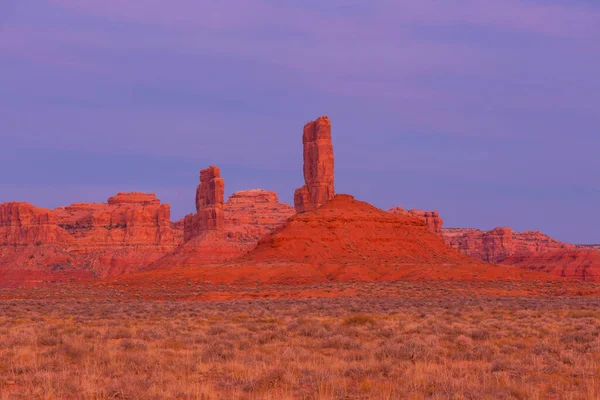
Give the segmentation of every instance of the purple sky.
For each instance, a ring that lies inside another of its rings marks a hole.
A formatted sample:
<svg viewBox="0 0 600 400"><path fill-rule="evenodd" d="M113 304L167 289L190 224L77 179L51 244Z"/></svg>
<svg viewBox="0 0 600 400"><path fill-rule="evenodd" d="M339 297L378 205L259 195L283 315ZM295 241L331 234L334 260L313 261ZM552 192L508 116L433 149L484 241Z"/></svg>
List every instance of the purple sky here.
<svg viewBox="0 0 600 400"><path fill-rule="evenodd" d="M258 187L277 191L283 201L292 202L293 190L302 184L301 130L304 123L326 113L332 119L336 162L336 189L386 209L394 205L440 211L448 227L479 227L509 226L518 230L541 230L560 240L579 243L600 243L600 177L600 3L595 0L416 0L237 0L233 1L165 0L1 0L0 11L0 201L26 201L51 208L77 201L102 201L118 191L151 191L172 205L174 220L193 210L199 169L214 164L221 166L227 192Z"/></svg>

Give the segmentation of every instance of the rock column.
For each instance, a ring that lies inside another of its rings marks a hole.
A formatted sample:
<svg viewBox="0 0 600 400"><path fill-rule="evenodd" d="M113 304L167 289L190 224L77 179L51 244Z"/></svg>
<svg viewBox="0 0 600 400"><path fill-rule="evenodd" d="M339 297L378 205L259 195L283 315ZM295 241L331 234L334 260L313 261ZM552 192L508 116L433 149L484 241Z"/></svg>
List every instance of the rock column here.
<svg viewBox="0 0 600 400"><path fill-rule="evenodd" d="M213 166L200 171L200 184L197 189L196 194L196 207L197 213L186 216L184 223L184 240L187 241L205 232L212 231L224 231L224 212L223 208L224 200L224 181L220 176L220 168Z"/></svg>
<svg viewBox="0 0 600 400"><path fill-rule="evenodd" d="M323 116L315 120L308 123L304 126L303 139L304 175L305 185L295 191L294 200L295 207L297 212L301 213L313 210L330 201L335 196L334 185L334 158L331 134L331 124L328 116Z"/></svg>

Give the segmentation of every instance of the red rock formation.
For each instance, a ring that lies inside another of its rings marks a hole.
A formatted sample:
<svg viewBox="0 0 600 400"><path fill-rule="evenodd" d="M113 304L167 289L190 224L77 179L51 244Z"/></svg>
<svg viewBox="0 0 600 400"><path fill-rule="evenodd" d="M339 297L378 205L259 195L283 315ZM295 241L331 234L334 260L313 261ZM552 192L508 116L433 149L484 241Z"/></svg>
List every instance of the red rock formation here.
<svg viewBox="0 0 600 400"><path fill-rule="evenodd" d="M584 249L600 251L600 244L589 244L585 245L576 245L577 248Z"/></svg>
<svg viewBox="0 0 600 400"><path fill-rule="evenodd" d="M132 193L120 193L116 196L109 198L108 203L76 203L70 206L57 208L55 211L59 225L64 228L74 237L78 239L78 244L84 248L120 245L127 246L139 245L164 246L168 248L174 248L180 241L176 232L171 226L170 215L170 206L166 204L161 204L154 194Z"/></svg>
<svg viewBox="0 0 600 400"><path fill-rule="evenodd" d="M224 197L224 181L220 176L220 168L213 166L200 171L200 184L197 189L196 196L196 207L197 213L186 216L184 222L184 240L188 241L204 232L211 231L223 231L224 227L224 213L223 209Z"/></svg>
<svg viewBox="0 0 600 400"><path fill-rule="evenodd" d="M273 284L292 284L313 282L342 281L450 280L458 281L488 281L496 279L517 280L525 279L532 280L553 281L558 279L550 275L483 263L463 255L445 244L443 238L428 229L424 219L407 215L389 213L357 200L348 195L337 195L334 199L316 210L294 215L280 228L262 239L256 247L245 255L227 264L227 275L231 276L230 280L257 280Z"/></svg>
<svg viewBox="0 0 600 400"><path fill-rule="evenodd" d="M160 200L156 198L155 194L149 194L137 192L133 192L129 193L120 192L115 196L108 198L108 205L115 206L119 206L123 205L130 204L137 206L160 205Z"/></svg>
<svg viewBox="0 0 600 400"><path fill-rule="evenodd" d="M43 286L55 283L66 283L74 280L93 279L94 275L89 271L83 268L74 255L68 252L64 244L40 244L36 242L36 244L0 246L0 288L13 287L26 287Z"/></svg>
<svg viewBox="0 0 600 400"><path fill-rule="evenodd" d="M251 248L253 244L247 245L242 243L226 240L223 236L223 231L206 231L186 241L172 252L171 252L144 268L145 270L166 269L176 267L181 268L210 265L224 262L238 257L243 254Z"/></svg>
<svg viewBox="0 0 600 400"><path fill-rule="evenodd" d="M200 171L200 184L197 189L196 196L196 205L197 213L186 216L184 220L184 243L173 252L166 255L150 265L145 269L162 269L174 267L187 267L212 264L229 260L237 257L247 251L250 245L235 242L231 240L226 240L225 231L224 190L224 181L220 176L220 169L214 166Z"/></svg>
<svg viewBox="0 0 600 400"><path fill-rule="evenodd" d="M294 202L297 213L301 213L315 209L328 202L335 196L334 185L334 158L331 134L331 124L328 117L323 116L315 120L310 122L305 125L303 135L304 173L305 185L301 188L297 189L294 196Z"/></svg>
<svg viewBox="0 0 600 400"><path fill-rule="evenodd" d="M69 242L71 238L68 233L59 227L57 223L57 215L52 211L47 209L35 207L28 203L22 203L15 202L0 204L0 245L23 245L59 242Z"/></svg>
<svg viewBox="0 0 600 400"><path fill-rule="evenodd" d="M502 264L514 266L523 269L545 272L566 278L598 283L600 280L600 254L597 250L584 248L562 248L534 254L526 254L518 253L510 256L502 261Z"/></svg>
<svg viewBox="0 0 600 400"><path fill-rule="evenodd" d="M426 225L432 232L440 234L442 233L443 219L439 217L438 211L433 211L413 210L415 209L408 210L404 210L402 207L399 206L392 208L388 211L394 214L408 215L419 218L425 221Z"/></svg>
<svg viewBox="0 0 600 400"><path fill-rule="evenodd" d="M34 207L25 203L9 203L0 205L0 245L21 246L12 250L3 249L0 253L0 274L10 270L14 280L20 273L24 281L30 281L29 275L50 277L58 276L51 271L69 271L68 276L93 275L97 277L109 276L136 271L175 249L182 240L182 234L171 226L169 205L161 205L155 194L131 193L120 193L104 203L76 203L70 206L60 207L53 211Z"/></svg>
<svg viewBox="0 0 600 400"><path fill-rule="evenodd" d="M490 231L483 231L476 229L443 229L443 234L446 241L450 246L471 257L488 262L509 265L525 269L546 272L563 277L595 282L600 282L600 252L593 247L577 246L560 242L538 231L531 231L520 233L507 228L496 228Z"/></svg>
<svg viewBox="0 0 600 400"><path fill-rule="evenodd" d="M182 234L172 227L170 219L170 205L161 204L154 194L136 193L120 193L108 199L108 203L78 203L56 209L59 224L69 232L77 241L71 246L70 251L86 269L94 272L97 277L112 276L137 271L175 249L182 241Z"/></svg>
<svg viewBox="0 0 600 400"><path fill-rule="evenodd" d="M372 264L385 263L455 263L475 261L446 246L443 239L429 231L424 220L410 215L394 214L378 209L366 203L355 200L352 196L339 194L332 201L313 211L295 215L282 227L260 241L256 249L248 254L255 260L264 260L266 256L291 262L324 262Z"/></svg>
<svg viewBox="0 0 600 400"><path fill-rule="evenodd" d="M185 217L177 221L174 222L173 221L171 226L176 230L184 232L185 221Z"/></svg>
<svg viewBox="0 0 600 400"><path fill-rule="evenodd" d="M492 263L500 263L509 257L516 255L532 255L547 253L553 250L570 248L574 248L574 246L557 241L538 231L531 231L522 233L516 232L508 228L496 228L490 231L483 231L476 229L459 229L452 228L448 229L443 229L443 234L446 241L451 247L455 248L468 256Z"/></svg>
<svg viewBox="0 0 600 400"><path fill-rule="evenodd" d="M280 203L277 194L273 192L260 189L240 191L231 195L224 207L225 215L225 232L228 239L244 243L256 243L259 239L285 223L287 219L295 213L294 208L286 204Z"/></svg>

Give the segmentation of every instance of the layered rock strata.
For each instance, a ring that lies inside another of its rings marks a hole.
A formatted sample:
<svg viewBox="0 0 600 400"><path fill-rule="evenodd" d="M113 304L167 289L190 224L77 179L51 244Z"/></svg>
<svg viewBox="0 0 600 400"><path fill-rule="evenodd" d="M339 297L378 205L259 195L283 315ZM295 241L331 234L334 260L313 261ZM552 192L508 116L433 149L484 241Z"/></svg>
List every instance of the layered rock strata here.
<svg viewBox="0 0 600 400"><path fill-rule="evenodd" d="M595 282L600 282L600 251L593 246L577 246L558 241L538 231L516 232L509 228L498 228L488 231L482 231L477 229L443 228L443 235L447 244L464 254L477 259L492 263L509 265L524 269L546 272L566 278Z"/></svg>
<svg viewBox="0 0 600 400"><path fill-rule="evenodd" d="M224 212L223 208L224 198L224 181L220 176L220 168L213 166L209 167L200 171L200 184L197 189L196 194L196 213L186 216L184 222L184 240L188 241L208 231L224 232Z"/></svg>
<svg viewBox="0 0 600 400"><path fill-rule="evenodd" d="M429 230L435 233L440 234L442 233L443 223L443 219L439 215L438 211L427 211L411 209L412 210L406 210L399 206L392 208L388 211L394 214L407 215L419 218L423 220L426 224Z"/></svg>
<svg viewBox="0 0 600 400"><path fill-rule="evenodd" d="M182 233L171 226L169 205L161 204L154 194L136 193L120 193L103 203L77 203L52 210L35 207L26 203L6 203L0 205L0 245L4 245L0 254L0 277L10 273L11 281L36 282L43 280L64 280L66 276L106 277L136 271L175 249L182 240Z"/></svg>
<svg viewBox="0 0 600 400"><path fill-rule="evenodd" d="M303 161L304 165L303 169L305 182L304 186L296 190L294 196L294 201L296 212L301 213L315 209L328 202L335 196L334 183L334 158L331 134L331 124L328 117L323 116L306 124L303 133Z"/></svg>
<svg viewBox="0 0 600 400"><path fill-rule="evenodd" d="M224 207L225 215L225 234L228 239L244 243L256 243L262 237L273 231L285 223L291 216L295 214L294 208L286 204L280 203L277 195L275 192L258 189L240 191L231 195Z"/></svg>
<svg viewBox="0 0 600 400"><path fill-rule="evenodd" d="M516 232L509 228L498 228L488 231L483 231L475 229L448 228L450 229L443 229L443 234L446 241L450 246L471 257L493 263L500 263L512 256L519 255L533 255L547 253L553 250L562 249L575 249L573 245L566 244L556 240L538 231L530 231L521 233Z"/></svg>

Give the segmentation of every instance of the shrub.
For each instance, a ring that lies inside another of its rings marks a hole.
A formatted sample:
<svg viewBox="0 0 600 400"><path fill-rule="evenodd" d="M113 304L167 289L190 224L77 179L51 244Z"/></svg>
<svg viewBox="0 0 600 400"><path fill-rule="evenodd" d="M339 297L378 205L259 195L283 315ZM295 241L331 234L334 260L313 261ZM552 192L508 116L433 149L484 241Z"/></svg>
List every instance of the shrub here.
<svg viewBox="0 0 600 400"><path fill-rule="evenodd" d="M375 324L375 320L372 316L364 314L359 314L352 316L345 319L344 324L349 325L371 325Z"/></svg>

